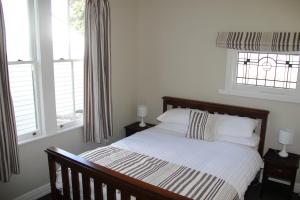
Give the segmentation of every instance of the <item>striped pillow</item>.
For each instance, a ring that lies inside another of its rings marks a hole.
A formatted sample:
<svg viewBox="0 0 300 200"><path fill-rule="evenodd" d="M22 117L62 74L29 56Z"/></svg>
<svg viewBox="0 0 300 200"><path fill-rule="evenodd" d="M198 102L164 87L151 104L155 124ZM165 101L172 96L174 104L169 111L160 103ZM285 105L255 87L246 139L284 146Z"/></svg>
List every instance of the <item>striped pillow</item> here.
<svg viewBox="0 0 300 200"><path fill-rule="evenodd" d="M197 110L191 110L190 113L189 124L188 131L186 137L188 138L202 140L210 141L213 140L213 136L212 132L209 127L210 127L212 115L207 112L205 112Z"/></svg>

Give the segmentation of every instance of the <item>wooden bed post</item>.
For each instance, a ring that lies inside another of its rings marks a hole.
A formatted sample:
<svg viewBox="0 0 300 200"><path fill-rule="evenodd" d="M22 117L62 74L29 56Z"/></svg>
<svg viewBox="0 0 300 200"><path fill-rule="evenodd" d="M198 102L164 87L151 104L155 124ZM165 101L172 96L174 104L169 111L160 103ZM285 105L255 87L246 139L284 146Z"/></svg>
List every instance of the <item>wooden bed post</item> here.
<svg viewBox="0 0 300 200"><path fill-rule="evenodd" d="M55 200L59 199L59 196L58 191L56 187L56 163L54 159L51 155L48 154L48 159L49 171L50 179L51 193L52 199Z"/></svg>

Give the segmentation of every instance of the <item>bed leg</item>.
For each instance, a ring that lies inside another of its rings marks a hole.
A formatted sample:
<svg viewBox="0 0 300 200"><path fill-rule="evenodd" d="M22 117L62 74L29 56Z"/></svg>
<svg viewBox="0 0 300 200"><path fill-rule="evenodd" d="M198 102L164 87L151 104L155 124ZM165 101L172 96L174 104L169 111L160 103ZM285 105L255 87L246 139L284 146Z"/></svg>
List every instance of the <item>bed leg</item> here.
<svg viewBox="0 0 300 200"><path fill-rule="evenodd" d="M54 159L49 155L48 156L49 170L50 180L51 192L52 200L57 200L59 199L59 195L58 191L56 187L56 163Z"/></svg>

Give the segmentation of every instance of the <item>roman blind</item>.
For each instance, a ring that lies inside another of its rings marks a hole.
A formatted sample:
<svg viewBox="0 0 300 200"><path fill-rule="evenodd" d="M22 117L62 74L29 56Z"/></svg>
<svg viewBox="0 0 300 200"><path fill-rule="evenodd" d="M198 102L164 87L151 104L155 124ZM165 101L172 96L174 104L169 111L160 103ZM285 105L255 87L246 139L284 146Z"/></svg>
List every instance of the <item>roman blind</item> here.
<svg viewBox="0 0 300 200"><path fill-rule="evenodd" d="M300 51L300 32L219 32L217 38L216 43L217 47L223 48L240 50L257 51L281 52L296 51Z"/></svg>

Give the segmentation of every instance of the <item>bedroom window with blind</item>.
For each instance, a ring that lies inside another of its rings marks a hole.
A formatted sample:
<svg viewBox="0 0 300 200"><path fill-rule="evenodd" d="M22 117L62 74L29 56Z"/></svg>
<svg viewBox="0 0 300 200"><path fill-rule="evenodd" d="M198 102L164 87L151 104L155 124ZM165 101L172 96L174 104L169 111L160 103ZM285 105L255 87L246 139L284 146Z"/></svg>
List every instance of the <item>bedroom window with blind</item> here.
<svg viewBox="0 0 300 200"><path fill-rule="evenodd" d="M33 34L31 30L33 19L29 14L32 9L32 4L24 0L2 0L3 4L6 27L7 51L9 73L10 81L11 93L13 101L16 120L17 132L19 138L27 138L33 135L37 135L39 132L38 107L36 70L36 62L34 52L34 43Z"/></svg>
<svg viewBox="0 0 300 200"><path fill-rule="evenodd" d="M26 0L2 0L5 19L7 43L7 50L9 69L10 85L16 119L18 138L21 143L31 140L35 137L50 135L58 132L64 132L64 128L69 128L82 126L83 106L83 62L84 0L54 0L48 1Z"/></svg>
<svg viewBox="0 0 300 200"><path fill-rule="evenodd" d="M70 124L82 121L83 111L83 53L84 48L83 21L83 0L52 0L52 24L53 46L54 69L56 104L57 125L62 128Z"/></svg>
<svg viewBox="0 0 300 200"><path fill-rule="evenodd" d="M225 94L249 97L281 101L300 103L300 80L299 76L300 60L300 32L248 32L218 32L216 40L216 47L227 49L227 61L225 83L225 88L220 91L220 93Z"/></svg>

